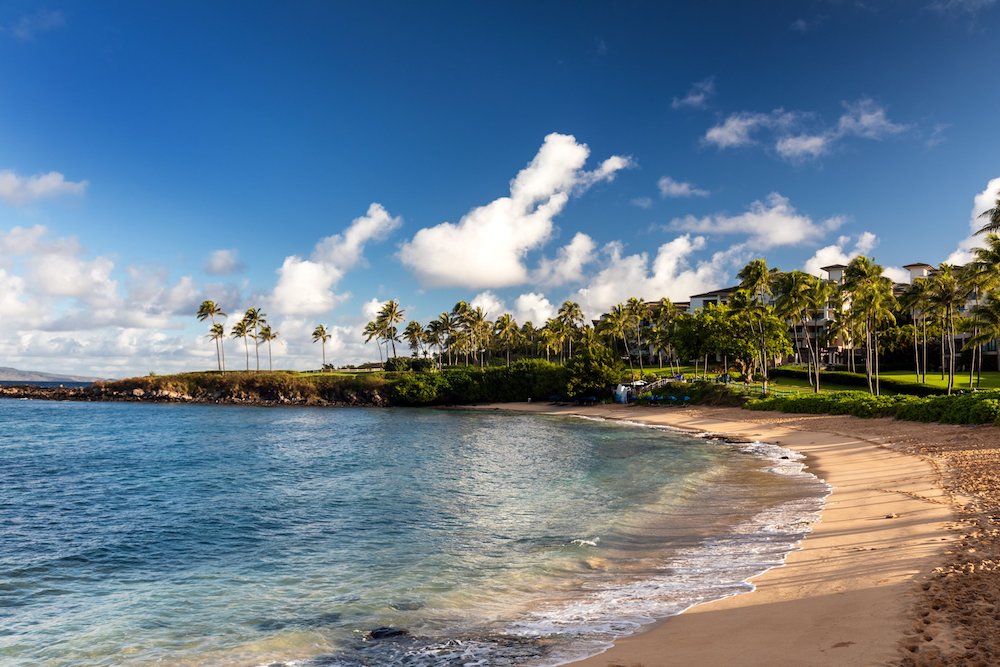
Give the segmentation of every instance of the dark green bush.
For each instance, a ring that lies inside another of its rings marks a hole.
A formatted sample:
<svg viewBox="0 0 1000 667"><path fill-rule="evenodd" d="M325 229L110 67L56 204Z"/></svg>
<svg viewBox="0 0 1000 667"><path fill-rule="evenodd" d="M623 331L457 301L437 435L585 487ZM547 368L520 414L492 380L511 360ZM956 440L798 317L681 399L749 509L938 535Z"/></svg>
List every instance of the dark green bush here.
<svg viewBox="0 0 1000 667"><path fill-rule="evenodd" d="M895 394L878 396L873 396L865 392L846 391L826 394L802 394L786 396L770 396L749 401L746 407L753 410L772 410L794 413L827 414L844 414L862 417L894 417L901 420L961 424L983 424L1000 422L1000 391L986 391L969 394L943 395L920 397Z"/></svg>

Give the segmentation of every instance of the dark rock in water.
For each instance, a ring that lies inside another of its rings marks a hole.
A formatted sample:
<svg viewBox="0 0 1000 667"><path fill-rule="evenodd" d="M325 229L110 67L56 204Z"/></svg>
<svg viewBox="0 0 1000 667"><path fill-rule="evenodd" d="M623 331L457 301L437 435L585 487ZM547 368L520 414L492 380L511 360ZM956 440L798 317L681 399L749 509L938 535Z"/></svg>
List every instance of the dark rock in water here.
<svg viewBox="0 0 1000 667"><path fill-rule="evenodd" d="M402 637L409 635L408 630L389 627L381 627L371 630L366 636L366 640L377 640Z"/></svg>
<svg viewBox="0 0 1000 667"><path fill-rule="evenodd" d="M784 455L779 458L783 460L788 460L790 457L786 455Z"/></svg>

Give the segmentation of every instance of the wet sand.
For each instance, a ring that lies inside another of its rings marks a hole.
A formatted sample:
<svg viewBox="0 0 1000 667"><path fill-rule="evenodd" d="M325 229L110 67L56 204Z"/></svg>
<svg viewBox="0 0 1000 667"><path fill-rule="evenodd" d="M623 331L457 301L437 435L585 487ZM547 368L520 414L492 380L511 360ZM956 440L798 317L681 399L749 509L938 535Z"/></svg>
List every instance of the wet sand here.
<svg viewBox="0 0 1000 667"><path fill-rule="evenodd" d="M753 579L755 591L694 607L683 614L653 624L644 632L618 641L608 652L574 664L584 667L779 665L1000 665L1000 555L1000 428L915 423L836 416L751 412L737 408L604 406L578 407L520 403L479 407L621 419L737 436L780 444L805 455L809 470L833 487L819 522L784 564Z"/></svg>

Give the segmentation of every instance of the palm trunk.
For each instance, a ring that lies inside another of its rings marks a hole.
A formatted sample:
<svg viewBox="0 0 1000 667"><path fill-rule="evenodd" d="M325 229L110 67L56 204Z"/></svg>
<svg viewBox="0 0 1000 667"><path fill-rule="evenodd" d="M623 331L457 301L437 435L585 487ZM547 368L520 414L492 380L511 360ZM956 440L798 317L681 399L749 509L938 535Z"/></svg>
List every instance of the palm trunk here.
<svg viewBox="0 0 1000 667"><path fill-rule="evenodd" d="M268 355L269 367L269 371L273 371L272 359L271 344L270 340L268 340Z"/></svg>
<svg viewBox="0 0 1000 667"><path fill-rule="evenodd" d="M249 356L248 341L246 336L244 336L245 347L246 357L246 370L249 371Z"/></svg>
<svg viewBox="0 0 1000 667"><path fill-rule="evenodd" d="M915 313L911 309L911 319L913 322L913 337L915 361L915 379L918 384L920 381L920 366L919 351Z"/></svg>

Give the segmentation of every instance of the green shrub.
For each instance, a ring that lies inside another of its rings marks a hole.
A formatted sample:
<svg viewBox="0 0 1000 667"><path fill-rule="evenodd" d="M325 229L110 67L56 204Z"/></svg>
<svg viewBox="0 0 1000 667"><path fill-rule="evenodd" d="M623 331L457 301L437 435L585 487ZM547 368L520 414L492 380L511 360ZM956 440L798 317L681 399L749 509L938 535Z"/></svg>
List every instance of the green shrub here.
<svg viewBox="0 0 1000 667"><path fill-rule="evenodd" d="M937 387L898 380L891 378L879 378L879 385L881 392L927 396L947 393L945 389ZM864 374L841 371L821 371L820 384L826 383L868 390L868 379ZM769 370L769 377L774 378L784 377L808 381L809 377L806 370L799 368L782 367Z"/></svg>

